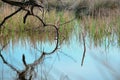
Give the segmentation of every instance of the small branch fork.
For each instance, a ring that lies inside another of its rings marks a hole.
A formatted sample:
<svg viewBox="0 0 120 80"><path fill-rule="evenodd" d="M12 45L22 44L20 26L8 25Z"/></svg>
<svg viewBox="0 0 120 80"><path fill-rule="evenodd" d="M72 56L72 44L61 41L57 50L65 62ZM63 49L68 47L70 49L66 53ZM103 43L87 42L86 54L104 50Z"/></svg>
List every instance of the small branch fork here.
<svg viewBox="0 0 120 80"><path fill-rule="evenodd" d="M23 23L26 23L26 20L29 15L35 16L36 17L43 23L41 18L35 15L34 15L33 11L35 7L38 7L41 11L41 13L44 8L42 5L43 4L39 4L35 1L37 0L32 0L20 2L8 0L2 0L3 2L13 6L15 6L19 7L16 11L5 17L1 23L0 24L0 28L4 26L1 26L7 21L5 20L9 20L8 19L16 14L21 11L25 11L28 13L25 14L23 20L24 18ZM29 6L30 8L30 10L25 8Z"/></svg>
<svg viewBox="0 0 120 80"><path fill-rule="evenodd" d="M21 80L26 79L26 75L29 74L29 76L28 80L32 80L33 76L33 74L32 74L34 71L35 66L36 66L43 62L44 58L49 55L51 55L56 51L57 51L59 43L59 29L54 25L49 24L45 24L46 26L50 26L54 27L56 31L56 36L57 34L56 38L57 37L56 41L56 45L54 49L50 52L46 52L44 51L42 52L40 57L31 64L28 64L26 63L24 54L23 53L22 60L25 67L26 67L25 70L22 71L19 75L19 79ZM27 77L28 77L28 76L27 75Z"/></svg>

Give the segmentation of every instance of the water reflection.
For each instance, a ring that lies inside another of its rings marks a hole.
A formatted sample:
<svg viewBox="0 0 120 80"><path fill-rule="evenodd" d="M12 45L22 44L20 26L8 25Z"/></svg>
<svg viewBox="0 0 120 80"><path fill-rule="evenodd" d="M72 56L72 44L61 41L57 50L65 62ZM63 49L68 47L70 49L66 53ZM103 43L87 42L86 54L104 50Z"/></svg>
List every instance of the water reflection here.
<svg viewBox="0 0 120 80"><path fill-rule="evenodd" d="M82 40L80 41L77 36L71 34L72 36L70 37L69 44L64 43L67 41L63 41L61 45L60 44L60 49L59 49L53 54L45 57L43 61L39 65L35 66L34 73L34 80L97 80L95 79L102 80L118 80L120 79L119 65L120 67L120 60L119 56L120 56L119 52L120 52L119 48L117 46L117 41L114 41L114 46L111 44L110 43L108 48L105 48L105 45L103 44L100 46L95 47L94 44L95 43L91 43L88 36L87 35L85 39L86 41L86 54L83 66L81 66L81 62L83 54L84 48L84 46ZM9 43L5 48L2 52L1 50L1 52L7 62L12 65L19 71L21 71L25 69L25 65L23 63L22 58L23 54L25 55L26 59L25 59L27 64L31 64L32 63L40 57L43 50L46 51L51 51L55 46L54 38L50 38L54 40L48 41L47 39L42 41L38 40L43 38L39 35L37 37L37 35L32 37L28 37L22 36L23 37L18 36L11 38L6 37L9 42ZM13 80L17 78L17 73L9 67L3 63L2 59L0 57L0 79L3 80L9 80L7 79ZM1 45L3 44L2 42L6 42L1 40ZM107 39L106 42L108 42Z"/></svg>
<svg viewBox="0 0 120 80"><path fill-rule="evenodd" d="M54 49L56 45L56 35L54 30L47 29L47 30L51 30L46 33L46 29L32 33L34 32L29 32L20 33L18 32L4 33L4 35L1 34L0 43L0 50L4 44L10 43L2 50L1 51L2 56L3 55L4 59L0 58L0 74L1 74L0 78L1 80L5 80L9 79L11 80L16 79L19 77L17 73L22 72L24 72L24 70L28 71L30 74L26 73L27 78L28 77L32 77L29 75L34 75L34 80L96 80L94 79L104 80L108 79L109 80L114 80L112 79L118 80L120 79L118 70L119 68L120 62L119 55L120 57L119 51L118 44L117 46L118 41L116 40L117 36L113 34L106 35L107 33L106 31L105 33L103 28L98 29L94 26L93 25L89 27L90 29L86 28L83 24L79 25L79 22L75 21L75 29L70 31L65 31L65 29L61 29L59 39L59 47L57 51L53 54L47 55L49 56L44 56L41 58L42 54L43 51L47 52L51 52ZM29 66L25 64L29 64L30 68L25 68ZM6 59L7 63L3 60ZM92 29L96 28L96 30ZM9 66L13 66L12 68ZM85 55L82 54L84 53ZM82 64L83 66L80 65Z"/></svg>

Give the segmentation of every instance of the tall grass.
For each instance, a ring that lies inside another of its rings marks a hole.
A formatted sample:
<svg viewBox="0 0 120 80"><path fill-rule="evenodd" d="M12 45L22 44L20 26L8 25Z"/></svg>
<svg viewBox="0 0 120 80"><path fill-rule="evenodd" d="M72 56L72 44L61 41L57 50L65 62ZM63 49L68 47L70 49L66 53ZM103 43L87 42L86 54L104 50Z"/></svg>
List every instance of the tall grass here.
<svg viewBox="0 0 120 80"><path fill-rule="evenodd" d="M21 12L17 14L10 18L5 22L4 26L0 32L1 34L1 41L3 40L4 42L4 37L2 36L8 35L6 36L11 36L11 38L7 37L5 38L9 38L5 40L15 39L13 38L19 38L16 36L19 36L23 39L21 40L25 40L25 38L29 37L30 41L34 44L37 40L38 41L44 42L48 40L51 42L55 41L55 38L56 34L54 29L50 27L42 27L42 25L40 21L36 18L32 16L29 16L27 19L27 21L24 25L23 21L23 17L25 14L25 12ZM44 20L46 23L55 24L53 25L58 25L63 23L70 20L72 17L71 18L67 15L72 15L68 13L70 12L60 12L58 13L54 10L52 11L48 13L46 13L45 17L44 15ZM60 41L62 42L64 40L69 40L69 38L71 35L73 29L72 24L73 26L72 21L71 23L65 24L61 26L59 26ZM3 19L3 18L11 13L15 10L14 8L6 7L5 7L3 12L1 13L0 14L0 23ZM40 16L41 16L41 13L35 13ZM57 21L59 21L59 24L57 24L56 20Z"/></svg>
<svg viewBox="0 0 120 80"><path fill-rule="evenodd" d="M93 10L99 11L95 13L97 13L97 17L89 16L85 16L81 19L77 20L77 21L80 26L79 32L80 32L84 31L93 43L97 46L97 45L101 45L102 42L103 44L107 37L110 41L114 41L114 36L117 36L117 40L120 45L120 13L119 4L118 0L109 0L111 1L105 0L106 1L102 0L102 1L95 0L89 1L91 0L85 0L92 3L86 5L89 5L91 11L95 11ZM50 28L44 29L38 19L35 18L31 16L28 17L26 24L23 24L23 18L22 18L25 13L26 12L23 12L19 13L11 18L4 24L5 28L3 32L5 35L9 34L9 30L10 31L14 34L15 34L14 31L17 32L23 32L27 30L31 30L32 32L36 32L36 30L38 34L43 33L41 32L46 32L45 34L50 38L52 37L50 37L52 33L55 34L54 29ZM74 17L75 16L68 11L64 11L64 10L60 12L56 12L56 10L53 10L45 14L44 19L45 22L57 25L65 22L68 21ZM76 25L76 23L72 22L71 23L65 24L61 26L59 26L59 33L61 34L60 37L61 40L66 39L66 41L70 39L70 37L68 37L72 35L73 28L74 30L74 25ZM14 8L7 7L6 6L0 14L0 22L1 22L3 18L15 10ZM36 14L41 16L41 13L36 13ZM54 35L52 36L56 37ZM83 5L86 3L82 4ZM81 27L82 26L84 27Z"/></svg>
<svg viewBox="0 0 120 80"><path fill-rule="evenodd" d="M118 38L118 40L116 41L120 42L119 39L119 37L120 33L119 35L120 29L119 30L120 24L120 17L119 12L120 14L119 10L118 12L111 12L111 15L109 16L102 16L95 18L94 18L90 16L86 17L88 16L84 17L81 21L80 19L80 25L83 24L81 25L85 27L82 29L86 29L84 30L86 34L87 33L86 35L89 36L89 37L91 41L92 44L93 42L95 46L96 46L100 45L105 42L106 39L107 41L107 38L110 42L113 41L113 43L116 35Z"/></svg>

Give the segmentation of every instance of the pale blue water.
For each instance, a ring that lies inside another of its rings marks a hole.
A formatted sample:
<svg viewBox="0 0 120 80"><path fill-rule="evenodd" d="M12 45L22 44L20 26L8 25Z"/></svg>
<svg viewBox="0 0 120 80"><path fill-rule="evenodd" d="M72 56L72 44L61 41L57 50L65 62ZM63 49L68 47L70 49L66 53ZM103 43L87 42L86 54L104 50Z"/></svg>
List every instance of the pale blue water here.
<svg viewBox="0 0 120 80"><path fill-rule="evenodd" d="M111 45L106 49L103 42L103 45L96 47L90 42L88 38L86 38L86 54L83 66L81 66L81 62L83 53L83 43L81 42L74 36L75 37L71 37L71 39L69 43L62 42L64 43L60 46L60 49L53 54L46 57L43 63L42 63L36 67L37 76L36 76L35 80L39 80L43 79L41 77L47 76L47 79L45 80L120 80L120 71L119 73L120 67L119 69L120 63L120 50L117 46L117 42L115 42L115 46ZM6 48L6 49L2 51L4 58L18 70L22 70L25 68L22 62L22 54L25 54L27 64L33 63L36 59L38 59L41 54L40 51L42 51L44 48L44 51L50 51L55 48L55 43L45 42L46 43L36 42L36 46L33 46L30 41L31 40L27 39L24 41L23 42L20 38L15 44L12 44L12 39L10 42ZM0 80L12 80L16 79L17 75L16 72L11 69L2 62L1 57L0 60Z"/></svg>

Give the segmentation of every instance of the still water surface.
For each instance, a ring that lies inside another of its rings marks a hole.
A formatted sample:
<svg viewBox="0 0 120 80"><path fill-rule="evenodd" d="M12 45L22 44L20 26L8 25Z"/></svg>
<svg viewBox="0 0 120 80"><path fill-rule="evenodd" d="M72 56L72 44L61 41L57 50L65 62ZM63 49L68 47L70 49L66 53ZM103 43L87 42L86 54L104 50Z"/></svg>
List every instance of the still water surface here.
<svg viewBox="0 0 120 80"><path fill-rule="evenodd" d="M110 43L109 47L106 48L104 43L103 42L101 46L94 46L94 44L90 41L88 36L85 37L86 45L86 54L84 60L83 66L81 66L81 62L83 54L84 49L83 42L79 40L77 36L73 33L68 42L62 41L64 42L60 45L58 50L54 53L44 58L44 61L35 67L35 72L36 76L35 76L34 80L120 80L120 67L119 69L120 63L120 50L118 46L117 45L117 41L114 41L114 45L111 45ZM17 70L21 71L25 68L22 61L22 55L24 54L26 58L26 63L29 64L33 63L34 61L40 57L41 53L43 50L47 52L51 51L55 47L55 43L53 42L49 42L49 40L43 42L39 41L35 41L34 45L32 44L30 39L26 37L23 41L22 38L17 39L17 40L15 43L11 38L9 43L6 47L2 52L2 54L7 62L13 65ZM0 80L13 80L17 78L17 73L5 64L3 62L1 58L0 59Z"/></svg>

